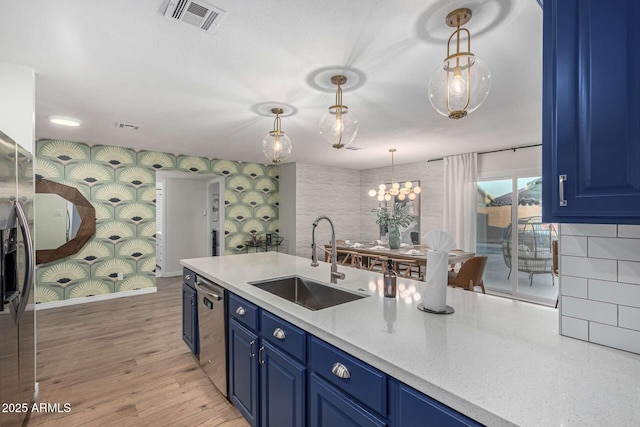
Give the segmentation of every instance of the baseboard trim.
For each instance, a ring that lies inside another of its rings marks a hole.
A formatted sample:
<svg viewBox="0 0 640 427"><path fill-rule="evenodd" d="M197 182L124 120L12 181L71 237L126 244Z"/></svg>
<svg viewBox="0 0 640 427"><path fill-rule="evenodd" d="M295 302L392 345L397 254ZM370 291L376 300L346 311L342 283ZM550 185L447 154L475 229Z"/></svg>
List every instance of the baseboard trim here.
<svg viewBox="0 0 640 427"><path fill-rule="evenodd" d="M38 304L36 306L36 310L41 310L66 306L88 303L119 298L153 293L157 292L157 287L152 287L150 288L145 288L114 293L93 296L81 298L72 298L74 299L56 301Z"/></svg>
<svg viewBox="0 0 640 427"><path fill-rule="evenodd" d="M177 271L173 272L164 272L162 273L162 277L175 277L180 276L182 275L182 271Z"/></svg>

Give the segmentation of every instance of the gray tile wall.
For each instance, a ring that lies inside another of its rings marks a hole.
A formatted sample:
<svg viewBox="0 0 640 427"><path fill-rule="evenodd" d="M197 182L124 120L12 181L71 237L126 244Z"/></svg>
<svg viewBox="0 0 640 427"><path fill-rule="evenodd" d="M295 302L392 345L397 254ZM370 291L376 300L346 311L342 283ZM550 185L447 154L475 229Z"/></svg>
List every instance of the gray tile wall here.
<svg viewBox="0 0 640 427"><path fill-rule="evenodd" d="M333 220L336 230L336 239L360 239L360 226L361 222L360 207L360 171L308 164L296 163L296 188L295 195L296 231L295 246L297 255L311 258L311 242L312 224L317 215L327 215ZM328 222L322 221L316 231L316 242L323 245L330 242L331 233Z"/></svg>

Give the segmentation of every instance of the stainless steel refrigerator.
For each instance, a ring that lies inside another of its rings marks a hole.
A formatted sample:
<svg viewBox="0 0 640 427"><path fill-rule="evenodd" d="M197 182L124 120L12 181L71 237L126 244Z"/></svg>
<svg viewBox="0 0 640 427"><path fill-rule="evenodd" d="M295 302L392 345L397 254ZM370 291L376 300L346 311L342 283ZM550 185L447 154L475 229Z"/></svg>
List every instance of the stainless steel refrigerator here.
<svg viewBox="0 0 640 427"><path fill-rule="evenodd" d="M35 301L33 289L34 263L34 253L32 240L34 184L33 179L33 159L31 154L0 130L0 405L0 426L21 426L34 398L35 380Z"/></svg>

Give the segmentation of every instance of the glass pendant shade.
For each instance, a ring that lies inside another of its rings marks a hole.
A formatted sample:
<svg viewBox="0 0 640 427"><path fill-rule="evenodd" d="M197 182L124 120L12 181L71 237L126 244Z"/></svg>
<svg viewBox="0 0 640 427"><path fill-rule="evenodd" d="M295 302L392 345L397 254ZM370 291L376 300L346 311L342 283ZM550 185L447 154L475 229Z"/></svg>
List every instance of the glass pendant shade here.
<svg viewBox="0 0 640 427"><path fill-rule="evenodd" d="M274 163L279 163L288 158L292 151L292 143L290 138L282 131L271 131L266 135L262 141L263 154Z"/></svg>
<svg viewBox="0 0 640 427"><path fill-rule="evenodd" d="M474 111L486 100L491 88L491 74L488 66L471 52L471 33L466 29L460 27L469 21L472 15L470 9L457 9L448 15L446 21L447 25L457 28L449 38L447 48L447 56L440 67L436 71L430 81L428 94L430 103L437 112L452 119L459 119L465 117L470 113Z"/></svg>
<svg viewBox="0 0 640 427"><path fill-rule="evenodd" d="M319 125L319 130L320 134L324 140L335 148L342 148L350 144L354 140L357 135L358 129L358 123L351 113L347 112L339 112L330 108L321 118Z"/></svg>
<svg viewBox="0 0 640 427"><path fill-rule="evenodd" d="M290 139L281 129L281 120L279 116L284 111L280 108L274 108L270 111L276 115L274 122L274 129L267 134L262 141L262 147L264 155L274 163L277 164L288 158L292 150L292 143Z"/></svg>
<svg viewBox="0 0 640 427"><path fill-rule="evenodd" d="M349 145L354 140L357 135L358 129L358 121L349 110L347 106L342 104L342 90L341 85L345 84L347 80L347 76L337 75L331 78L331 82L337 86L335 105L330 106L327 111L321 118L319 124L319 132L322 138L334 148L340 149Z"/></svg>

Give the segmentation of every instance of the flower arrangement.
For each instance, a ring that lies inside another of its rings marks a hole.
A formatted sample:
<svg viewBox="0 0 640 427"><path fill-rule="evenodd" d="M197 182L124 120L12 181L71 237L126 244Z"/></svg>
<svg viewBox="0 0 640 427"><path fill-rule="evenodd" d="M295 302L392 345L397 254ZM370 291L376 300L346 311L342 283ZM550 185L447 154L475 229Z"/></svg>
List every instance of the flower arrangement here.
<svg viewBox="0 0 640 427"><path fill-rule="evenodd" d="M376 224L382 227L389 228L389 226L404 227L408 226L413 220L414 216L405 212L400 203L394 203L393 207L390 211L383 207L379 207L372 210L376 215Z"/></svg>

